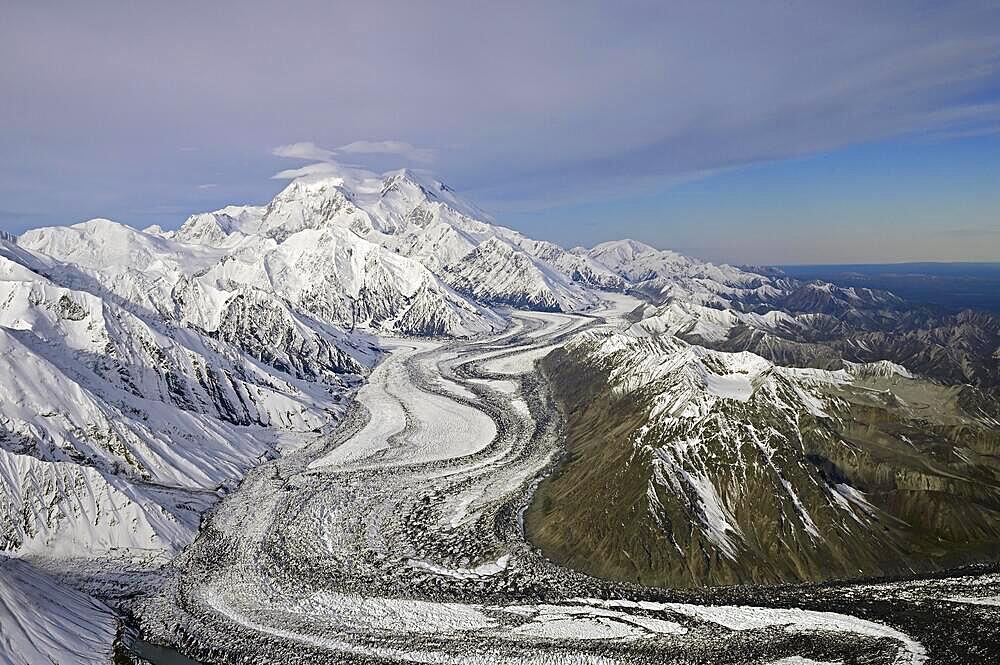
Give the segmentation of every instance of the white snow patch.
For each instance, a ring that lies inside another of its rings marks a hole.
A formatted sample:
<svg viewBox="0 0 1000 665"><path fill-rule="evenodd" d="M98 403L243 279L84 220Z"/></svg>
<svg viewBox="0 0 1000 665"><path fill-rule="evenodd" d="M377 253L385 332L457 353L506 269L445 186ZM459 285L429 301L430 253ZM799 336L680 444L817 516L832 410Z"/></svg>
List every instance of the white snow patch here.
<svg viewBox="0 0 1000 665"><path fill-rule="evenodd" d="M1000 596L985 596L981 597L959 596L953 596L946 599L952 602L965 604L1000 607Z"/></svg>
<svg viewBox="0 0 1000 665"><path fill-rule="evenodd" d="M471 568L450 568L438 565L431 562L417 559L409 559L409 564L414 567L426 570L439 575L463 580L494 576L506 571L512 557L508 554L502 556L495 561L487 562Z"/></svg>

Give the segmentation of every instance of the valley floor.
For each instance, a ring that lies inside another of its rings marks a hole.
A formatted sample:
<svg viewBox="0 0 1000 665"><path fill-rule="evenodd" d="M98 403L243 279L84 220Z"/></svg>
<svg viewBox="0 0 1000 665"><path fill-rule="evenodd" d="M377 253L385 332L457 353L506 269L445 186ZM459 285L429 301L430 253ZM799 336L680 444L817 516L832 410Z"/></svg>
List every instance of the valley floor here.
<svg viewBox="0 0 1000 665"><path fill-rule="evenodd" d="M147 644L138 650L155 665L196 661L208 663L625 663L874 663L981 662L1000 645L1000 575L988 572L907 582L670 591L600 580L554 565L524 538L522 516L540 479L556 465L562 450L562 423L533 364L572 333L591 326L617 326L634 303L619 296L595 317L516 312L515 326L498 337L468 341L384 340L391 351L359 394L334 439L311 444L257 468L207 518L196 541L166 568L155 593L130 604L129 625ZM42 584L22 572L0 587L0 609L16 615L22 586ZM85 611L86 597L72 596L56 604L68 612Z"/></svg>

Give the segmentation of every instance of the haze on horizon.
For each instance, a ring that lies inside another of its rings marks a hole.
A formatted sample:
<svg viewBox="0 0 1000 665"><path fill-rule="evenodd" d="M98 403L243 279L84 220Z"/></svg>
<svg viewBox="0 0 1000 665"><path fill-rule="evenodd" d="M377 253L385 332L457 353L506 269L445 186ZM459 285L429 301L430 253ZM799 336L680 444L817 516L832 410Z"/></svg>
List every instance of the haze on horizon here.
<svg viewBox="0 0 1000 665"><path fill-rule="evenodd" d="M703 258L734 263L853 263L925 260L1000 261L1000 2L798 3L530 3L502 6L484 3L299 3L289 8L263 3L168 3L150 6L96 0L91 3L21 3L5 7L0 38L0 228L10 232L104 216L141 228L155 223L173 229L193 212L268 200L296 173L336 161L382 170L408 166L432 171L505 225L568 246L629 237Z"/></svg>

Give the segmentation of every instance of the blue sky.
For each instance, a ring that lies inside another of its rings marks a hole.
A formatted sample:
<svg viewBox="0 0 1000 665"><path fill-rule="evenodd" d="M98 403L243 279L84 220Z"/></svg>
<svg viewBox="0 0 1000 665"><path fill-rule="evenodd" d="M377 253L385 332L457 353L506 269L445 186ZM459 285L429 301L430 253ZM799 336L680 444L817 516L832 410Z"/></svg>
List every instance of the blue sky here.
<svg viewBox="0 0 1000 665"><path fill-rule="evenodd" d="M745 263L870 263L908 261L1000 261L1000 136L931 141L913 137L848 147L820 154L741 167L718 174L623 197L507 215L505 221L517 227L533 225L537 233L567 245L589 245L625 232L634 238L712 260Z"/></svg>
<svg viewBox="0 0 1000 665"><path fill-rule="evenodd" d="M1000 260L1000 4L987 2L697 3L358 3L302 2L287 8L268 3L164 3L157 5L97 1L89 3L20 3L4 9L0 44L0 228L11 231L104 216L140 227L155 223L176 228L188 214L232 203L267 201L285 183L274 174L332 158L380 170L408 166L431 170L505 224L568 246L627 236L714 260L743 263L866 262L913 260ZM298 143L314 147L282 151L275 148Z"/></svg>

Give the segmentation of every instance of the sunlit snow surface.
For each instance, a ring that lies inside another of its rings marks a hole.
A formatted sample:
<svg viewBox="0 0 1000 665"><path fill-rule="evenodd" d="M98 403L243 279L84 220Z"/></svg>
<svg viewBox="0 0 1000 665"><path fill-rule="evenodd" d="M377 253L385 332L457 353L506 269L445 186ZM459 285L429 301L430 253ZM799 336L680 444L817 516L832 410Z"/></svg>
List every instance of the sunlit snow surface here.
<svg viewBox="0 0 1000 665"><path fill-rule="evenodd" d="M514 327L499 337L471 342L387 341L392 350L362 390L335 439L303 448L251 472L242 486L218 507L194 545L174 562L176 573L159 595L142 602L136 610L146 639L183 648L194 657L228 652L255 662L341 662L374 658L384 662L457 663L856 662L921 664L929 659L925 646L898 627L837 611L683 602L665 592L597 580L552 565L524 540L520 516L537 481L558 457L560 426L533 363L575 331L596 326L624 327L619 317L633 304L618 296L607 318L529 313L516 313ZM737 385L718 387L738 399Z"/></svg>

